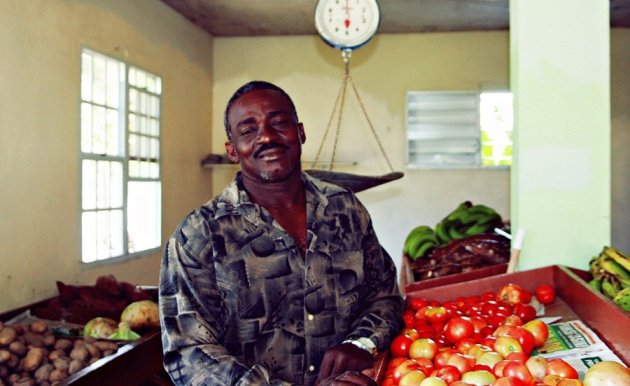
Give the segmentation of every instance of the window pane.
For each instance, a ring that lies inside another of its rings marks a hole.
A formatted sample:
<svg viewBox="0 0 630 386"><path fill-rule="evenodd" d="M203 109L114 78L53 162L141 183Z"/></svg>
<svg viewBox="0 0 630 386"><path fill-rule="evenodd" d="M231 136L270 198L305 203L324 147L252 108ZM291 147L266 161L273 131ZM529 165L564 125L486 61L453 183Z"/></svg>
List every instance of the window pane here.
<svg viewBox="0 0 630 386"><path fill-rule="evenodd" d="M96 231L97 235L96 246L96 256L97 260L105 259L106 258L111 257L110 250L110 240L109 211L98 211L96 214Z"/></svg>
<svg viewBox="0 0 630 386"><path fill-rule="evenodd" d="M160 236L161 228L160 224L161 212L160 203L161 201L160 182L140 182L134 181L128 183L128 248L130 252L134 252L147 249L155 248L160 246Z"/></svg>
<svg viewBox="0 0 630 386"><path fill-rule="evenodd" d="M112 208L118 208L123 206L123 162L110 162L110 204Z"/></svg>
<svg viewBox="0 0 630 386"><path fill-rule="evenodd" d="M97 164L97 208L108 208L110 204L110 185L111 187L110 178L110 173L109 162L105 161L99 161Z"/></svg>
<svg viewBox="0 0 630 386"><path fill-rule="evenodd" d="M488 166L510 165L512 157L512 132L513 124L512 93L482 93L480 97L480 123L482 135L482 153L483 165Z"/></svg>
<svg viewBox="0 0 630 386"><path fill-rule="evenodd" d="M117 110L111 109L107 109L106 127L107 139L107 155L118 156L122 155L122 150L120 145L119 124L119 115Z"/></svg>
<svg viewBox="0 0 630 386"><path fill-rule="evenodd" d="M82 103L81 106L81 151L85 153L92 153L92 105L86 103Z"/></svg>
<svg viewBox="0 0 630 386"><path fill-rule="evenodd" d="M124 254L123 241L123 210L115 210L110 212L109 227L110 245L109 256L119 256Z"/></svg>
<svg viewBox="0 0 630 386"><path fill-rule="evenodd" d="M82 165L82 209L92 209L96 208L96 162L91 160L83 160Z"/></svg>
<svg viewBox="0 0 630 386"><path fill-rule="evenodd" d="M92 134L92 154L106 154L106 115L105 108L98 106L93 106L92 127L93 129Z"/></svg>
<svg viewBox="0 0 630 386"><path fill-rule="evenodd" d="M130 113L131 112L138 112L139 110L138 104L139 102L139 97L138 92L134 89L132 87L129 91L128 105Z"/></svg>
<svg viewBox="0 0 630 386"><path fill-rule="evenodd" d="M92 101L92 81L93 77L92 68L92 55L84 52L82 55L82 62L81 85L81 96L83 100L88 101Z"/></svg>
<svg viewBox="0 0 630 386"><path fill-rule="evenodd" d="M119 101L120 89L119 85L120 80L119 75L119 64L113 61L107 61L107 72L106 81L107 79L106 97L107 105L110 107L117 108L119 105Z"/></svg>
<svg viewBox="0 0 630 386"><path fill-rule="evenodd" d="M92 102L103 105L105 104L106 82L106 68L105 59L99 56L95 56L93 63L93 81Z"/></svg>
<svg viewBox="0 0 630 386"><path fill-rule="evenodd" d="M92 262L96 260L96 212L84 212L82 215L82 262Z"/></svg>

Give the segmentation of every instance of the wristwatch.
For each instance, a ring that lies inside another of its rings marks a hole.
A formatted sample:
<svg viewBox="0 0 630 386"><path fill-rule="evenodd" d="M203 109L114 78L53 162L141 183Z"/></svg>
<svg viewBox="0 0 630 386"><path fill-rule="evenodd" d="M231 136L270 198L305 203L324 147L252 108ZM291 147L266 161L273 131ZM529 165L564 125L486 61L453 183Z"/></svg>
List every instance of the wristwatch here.
<svg viewBox="0 0 630 386"><path fill-rule="evenodd" d="M376 356L378 353L378 351L375 344L371 339L364 337L358 337L360 338L348 339L343 341L342 343L349 343L368 352L373 356Z"/></svg>

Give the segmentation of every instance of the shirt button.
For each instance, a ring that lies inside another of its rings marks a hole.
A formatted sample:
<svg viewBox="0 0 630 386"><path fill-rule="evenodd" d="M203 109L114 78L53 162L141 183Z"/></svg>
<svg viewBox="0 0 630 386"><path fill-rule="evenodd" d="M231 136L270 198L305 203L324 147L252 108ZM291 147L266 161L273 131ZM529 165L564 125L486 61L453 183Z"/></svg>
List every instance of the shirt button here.
<svg viewBox="0 0 630 386"><path fill-rule="evenodd" d="M308 314L307 317L308 320L311 321L315 318L314 317L312 314Z"/></svg>
<svg viewBox="0 0 630 386"><path fill-rule="evenodd" d="M315 370L315 366L314 365L310 365L308 368L309 371L312 372Z"/></svg>

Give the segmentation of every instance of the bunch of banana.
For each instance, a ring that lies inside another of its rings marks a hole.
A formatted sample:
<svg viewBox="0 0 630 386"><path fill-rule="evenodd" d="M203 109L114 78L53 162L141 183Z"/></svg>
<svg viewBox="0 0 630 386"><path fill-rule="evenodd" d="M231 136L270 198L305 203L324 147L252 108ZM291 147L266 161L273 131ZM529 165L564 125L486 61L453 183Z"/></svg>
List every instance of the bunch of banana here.
<svg viewBox="0 0 630 386"><path fill-rule="evenodd" d="M591 274L593 278L589 283L592 287L611 299L624 310L630 312L630 257L626 256L618 250L609 246L605 246L599 255L593 257L589 263Z"/></svg>
<svg viewBox="0 0 630 386"><path fill-rule="evenodd" d="M412 229L405 240L403 248L403 253L409 257L413 261L414 261L426 255L431 250L439 245L439 244L434 231L430 226L425 225L421 225Z"/></svg>
<svg viewBox="0 0 630 386"><path fill-rule="evenodd" d="M473 204L469 201L464 201L438 223L435 227L435 233L441 245L447 244L454 240L479 234L486 233L494 228L502 225L502 218L493 208L480 204Z"/></svg>

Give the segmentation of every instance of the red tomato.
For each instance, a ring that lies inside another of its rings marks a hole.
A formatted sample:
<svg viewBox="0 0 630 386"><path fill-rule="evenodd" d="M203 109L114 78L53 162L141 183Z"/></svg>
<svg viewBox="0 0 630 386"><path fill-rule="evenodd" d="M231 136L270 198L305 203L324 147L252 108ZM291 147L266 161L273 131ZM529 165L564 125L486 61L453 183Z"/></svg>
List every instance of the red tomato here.
<svg viewBox="0 0 630 386"><path fill-rule="evenodd" d="M448 314L446 308L441 306L429 306L425 313L426 318L431 324L445 323L448 318Z"/></svg>
<svg viewBox="0 0 630 386"><path fill-rule="evenodd" d="M500 377L491 385L494 386L528 386L524 384L520 380L514 377Z"/></svg>
<svg viewBox="0 0 630 386"><path fill-rule="evenodd" d="M545 375L555 375L561 378L578 379L578 374L576 370L568 363L562 359L558 358L548 360L548 362L545 371Z"/></svg>
<svg viewBox="0 0 630 386"><path fill-rule="evenodd" d="M496 293L491 291L486 291L480 296L480 300L483 302L496 299Z"/></svg>
<svg viewBox="0 0 630 386"><path fill-rule="evenodd" d="M555 288L551 285L547 284L543 284L538 286L535 291L535 295L537 299L540 303L545 305L551 303L555 300L556 294Z"/></svg>
<svg viewBox="0 0 630 386"><path fill-rule="evenodd" d="M523 325L523 327L531 332L534 337L535 343L535 347L539 347L543 345L547 339L549 334L549 329L547 325L542 321L538 319L533 320L528 322Z"/></svg>
<svg viewBox="0 0 630 386"><path fill-rule="evenodd" d="M527 366L523 362L519 362L513 361L515 362L508 363L503 370L503 376L512 377L516 378L522 381L524 384L529 385L534 381L533 377L530 372Z"/></svg>
<svg viewBox="0 0 630 386"><path fill-rule="evenodd" d="M510 283L503 286L499 291L497 295L497 300L505 301L511 304L524 303L529 303L531 300L531 293L529 292L519 285L514 283Z"/></svg>
<svg viewBox="0 0 630 386"><path fill-rule="evenodd" d="M459 341L465 338L469 338L473 335L474 331L474 326L470 319L465 317L455 317L447 321L444 327L444 335L448 342L455 344Z"/></svg>
<svg viewBox="0 0 630 386"><path fill-rule="evenodd" d="M433 359L436 368L439 369L446 366L447 365L447 361L450 356L456 352L457 351L452 348L443 348L445 349L440 349Z"/></svg>
<svg viewBox="0 0 630 386"><path fill-rule="evenodd" d="M536 318L536 309L530 304L519 303L514 306L513 314L519 317L524 324Z"/></svg>
<svg viewBox="0 0 630 386"><path fill-rule="evenodd" d="M451 365L457 367L461 374L463 374L471 370L474 365L475 360L473 357L457 352L455 352L449 356L446 362L447 365Z"/></svg>
<svg viewBox="0 0 630 386"><path fill-rule="evenodd" d="M461 379L461 374L457 367L451 365L447 365L439 369L434 370L431 374L431 376L435 376L440 378L444 380L448 384L450 384Z"/></svg>
<svg viewBox="0 0 630 386"><path fill-rule="evenodd" d="M408 328L414 327L415 322L414 311L408 309L403 312L403 319L405 327Z"/></svg>
<svg viewBox="0 0 630 386"><path fill-rule="evenodd" d="M425 338L421 338L414 341L409 348L408 353L409 358L413 359L424 358L432 359L436 354L438 350L438 346L436 342L431 339Z"/></svg>
<svg viewBox="0 0 630 386"><path fill-rule="evenodd" d="M402 334L396 336L392 341L390 345L390 351L393 357L405 357L408 355L409 349L413 341L409 336Z"/></svg>
<svg viewBox="0 0 630 386"><path fill-rule="evenodd" d="M423 298L411 298L409 301L409 306L412 310L417 311L421 308L425 306L429 305L429 301L427 299Z"/></svg>
<svg viewBox="0 0 630 386"><path fill-rule="evenodd" d="M427 358L418 358L414 360L419 364L420 368L425 375L426 376L428 376L435 370L435 366L432 360Z"/></svg>
<svg viewBox="0 0 630 386"><path fill-rule="evenodd" d="M535 338L532 333L528 330L521 326L515 326L510 335L517 339L521 346L524 353L528 355L530 354L535 346Z"/></svg>

